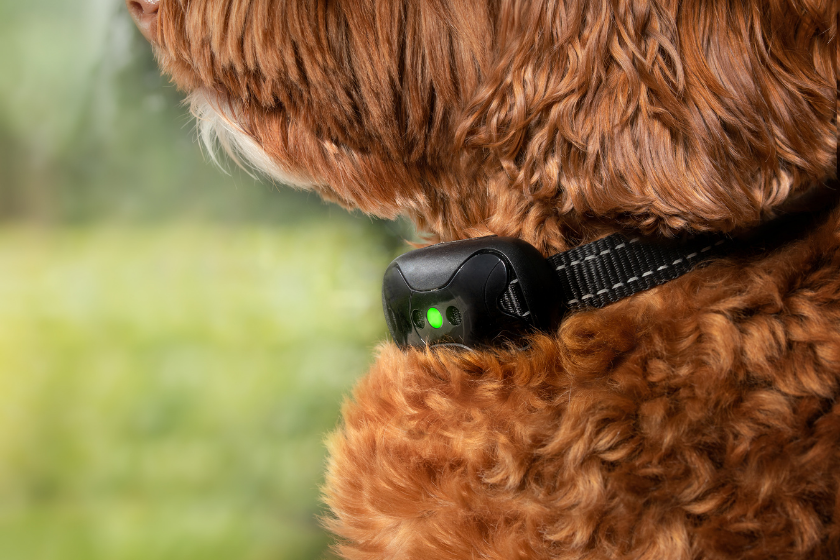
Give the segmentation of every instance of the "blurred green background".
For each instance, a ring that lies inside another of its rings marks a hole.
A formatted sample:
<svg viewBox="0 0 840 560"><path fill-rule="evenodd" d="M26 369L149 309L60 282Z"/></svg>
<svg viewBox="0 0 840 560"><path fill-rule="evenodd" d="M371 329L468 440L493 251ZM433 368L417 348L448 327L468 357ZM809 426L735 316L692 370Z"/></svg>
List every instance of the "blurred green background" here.
<svg viewBox="0 0 840 560"><path fill-rule="evenodd" d="M318 527L318 488L324 473L323 435L336 425L341 401L372 360L373 349L386 333L379 306L379 282L386 263L404 249L410 228L348 213L309 194L259 183L232 167L227 175L207 162L195 140L194 126L178 94L158 73L149 48L135 30L120 0L0 0L0 560L242 559L301 559L329 557L329 537Z"/></svg>

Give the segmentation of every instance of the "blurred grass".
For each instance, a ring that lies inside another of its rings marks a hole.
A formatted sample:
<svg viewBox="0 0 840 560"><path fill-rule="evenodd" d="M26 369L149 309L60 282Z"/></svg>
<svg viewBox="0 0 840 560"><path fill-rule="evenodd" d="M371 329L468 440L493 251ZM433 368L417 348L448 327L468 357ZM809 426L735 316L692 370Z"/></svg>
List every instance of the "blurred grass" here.
<svg viewBox="0 0 840 560"><path fill-rule="evenodd" d="M374 226L361 220L342 219L299 224L295 227L179 225L149 227L107 226L53 229L6 226L0 230L0 454L0 558L5 560L252 559L321 558L329 541L316 524L318 487L323 471L323 435L336 424L341 399L372 358L372 348L386 333L378 299L381 274L394 251Z"/></svg>

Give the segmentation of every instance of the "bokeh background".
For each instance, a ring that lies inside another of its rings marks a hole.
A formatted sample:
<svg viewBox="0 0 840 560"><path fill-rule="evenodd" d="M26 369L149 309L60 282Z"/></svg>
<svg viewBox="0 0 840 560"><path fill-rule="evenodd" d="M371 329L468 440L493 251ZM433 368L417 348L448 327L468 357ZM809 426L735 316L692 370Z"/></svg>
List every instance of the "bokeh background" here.
<svg viewBox="0 0 840 560"><path fill-rule="evenodd" d="M259 182L230 165L227 175L204 158L180 95L158 72L149 48L135 30L121 0L0 0L0 556L3 560L290 559L329 558L329 537L319 528L319 490L324 468L324 436L337 425L341 402L372 360L376 344L387 336L379 305L380 274L412 234L407 224L378 221L325 204L315 196Z"/></svg>

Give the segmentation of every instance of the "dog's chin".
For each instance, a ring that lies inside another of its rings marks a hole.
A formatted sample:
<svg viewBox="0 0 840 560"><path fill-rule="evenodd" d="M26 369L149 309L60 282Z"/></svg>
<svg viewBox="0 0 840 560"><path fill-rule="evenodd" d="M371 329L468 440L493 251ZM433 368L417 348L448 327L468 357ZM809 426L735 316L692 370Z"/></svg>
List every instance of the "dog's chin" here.
<svg viewBox="0 0 840 560"><path fill-rule="evenodd" d="M197 131L200 140L211 160L222 168L220 150L224 152L238 165L251 174L261 175L281 184L302 188L314 187L318 182L304 172L282 166L272 159L260 145L244 130L234 109L228 101L205 89L198 89L189 94L186 101L190 107L190 111L197 121Z"/></svg>

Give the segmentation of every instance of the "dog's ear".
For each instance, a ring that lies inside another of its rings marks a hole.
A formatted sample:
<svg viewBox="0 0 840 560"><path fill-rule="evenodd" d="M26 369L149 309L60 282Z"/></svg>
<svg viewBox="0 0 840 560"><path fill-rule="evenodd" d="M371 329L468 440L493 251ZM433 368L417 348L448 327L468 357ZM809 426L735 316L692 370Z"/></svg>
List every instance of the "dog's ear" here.
<svg viewBox="0 0 840 560"><path fill-rule="evenodd" d="M471 105L457 135L463 147L488 153L515 187L534 199L552 203L559 211L622 220L646 230L713 229L725 231L751 223L796 190L836 172L836 28L830 2L781 0L742 2L671 2L663 0L506 1L500 7L497 63Z"/></svg>

